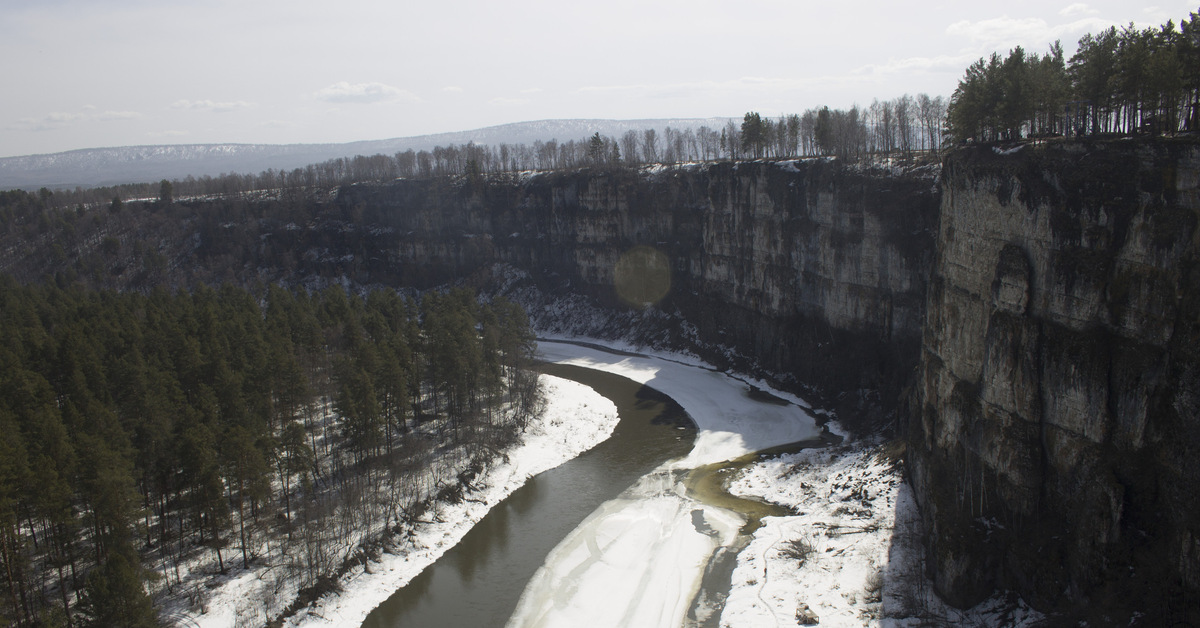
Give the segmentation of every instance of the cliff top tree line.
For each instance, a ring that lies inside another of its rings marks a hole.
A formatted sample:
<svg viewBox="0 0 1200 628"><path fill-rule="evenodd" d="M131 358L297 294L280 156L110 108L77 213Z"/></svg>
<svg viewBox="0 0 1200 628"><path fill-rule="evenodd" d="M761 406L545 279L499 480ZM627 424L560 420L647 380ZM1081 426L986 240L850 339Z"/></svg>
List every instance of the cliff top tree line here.
<svg viewBox="0 0 1200 628"><path fill-rule="evenodd" d="M1045 55L1030 54L1020 47L1012 49L1006 58L997 53L970 65L952 97L948 112L948 134L956 141L992 141L1051 136L1075 136L1098 133L1137 134L1158 134L1200 130L1200 15L1194 12L1177 27L1170 21L1158 28L1112 27L1096 35L1088 34L1080 39L1077 52L1067 61L1061 44L1056 41Z"/></svg>
<svg viewBox="0 0 1200 628"><path fill-rule="evenodd" d="M288 171L271 169L256 174L224 174L217 176L186 177L180 180L68 190L41 189L37 194L47 208L110 205L115 208L130 200L169 200L212 195L234 195L265 190L330 188L360 182L438 176L474 176L487 173L557 170L587 167L635 167L644 164L675 164L726 159L788 158L836 155L846 158L874 155L898 155L908 158L918 152L939 150L941 146L947 103L943 96L907 95L845 110L820 107L772 118L748 111L740 123L731 120L722 128L629 130L617 139L597 133L588 138L560 142L554 139L526 144L475 144L439 146L426 150L333 159Z"/></svg>

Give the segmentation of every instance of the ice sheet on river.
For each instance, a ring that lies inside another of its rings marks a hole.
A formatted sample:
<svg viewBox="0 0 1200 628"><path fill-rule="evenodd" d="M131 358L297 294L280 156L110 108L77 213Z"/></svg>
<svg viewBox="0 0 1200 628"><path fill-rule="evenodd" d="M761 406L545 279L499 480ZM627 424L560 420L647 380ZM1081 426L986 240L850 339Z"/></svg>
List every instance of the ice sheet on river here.
<svg viewBox="0 0 1200 628"><path fill-rule="evenodd" d="M555 548L529 584L508 626L512 628L591 626L678 626L683 622L710 556L718 546L731 544L742 522L737 516L717 508L707 507L673 492L675 484L669 472L648 476L626 496L606 502ZM656 490L670 483L669 491Z"/></svg>
<svg viewBox="0 0 1200 628"><path fill-rule="evenodd" d="M764 448L818 437L820 431L812 417L796 405L770 404L749 399L747 383L710 369L656 357L619 355L578 345L543 342L538 347L546 360L616 373L649 386L673 398L691 416L699 428L695 446L685 459L669 462L619 498L605 503L555 548L525 590L508 628L575 626L677 626L683 623L710 557L718 547L732 545L742 521L737 514L698 502L683 495L681 470L739 457Z"/></svg>
<svg viewBox="0 0 1200 628"><path fill-rule="evenodd" d="M638 356L612 353L580 345L542 341L538 349L547 361L582 366L617 374L647 385L674 399L695 421L699 430L695 447L681 465L691 468L730 459L775 446L818 437L821 432L812 416L795 404L782 405L754 401L748 397L749 386L746 382L710 368L652 356Z"/></svg>

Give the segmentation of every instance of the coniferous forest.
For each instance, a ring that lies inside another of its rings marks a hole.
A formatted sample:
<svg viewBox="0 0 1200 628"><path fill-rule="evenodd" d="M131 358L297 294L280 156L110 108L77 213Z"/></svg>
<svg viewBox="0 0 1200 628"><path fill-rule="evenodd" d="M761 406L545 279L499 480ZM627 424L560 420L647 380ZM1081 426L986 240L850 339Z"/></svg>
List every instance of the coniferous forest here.
<svg viewBox="0 0 1200 628"><path fill-rule="evenodd" d="M0 581L0 623L27 625L151 626L157 623L144 583L182 597L203 584L190 570L215 563L217 571L267 560L280 587L291 578L312 596L330 588L337 571L386 533L420 516L433 499L455 500L474 474L512 440L539 404L536 374L527 369L535 346L524 311L507 301L479 304L471 292L428 293L418 302L381 289L360 297L335 287L311 294L270 287L258 294L228 285L172 294L158 288L146 294L21 285L0 277Z"/></svg>
<svg viewBox="0 0 1200 628"><path fill-rule="evenodd" d="M1190 20L1181 20L1177 29L1172 21L1158 28L1112 27L1098 34L1087 34L1079 41L1076 53L1066 60L1061 44L1056 42L1045 55L1029 54L1018 46L1005 57L995 53L970 65L954 94L947 111L948 133L957 141L1015 140L1033 136L1073 136L1103 133L1130 134L1137 133L1158 134L1200 129L1200 14L1190 13Z"/></svg>

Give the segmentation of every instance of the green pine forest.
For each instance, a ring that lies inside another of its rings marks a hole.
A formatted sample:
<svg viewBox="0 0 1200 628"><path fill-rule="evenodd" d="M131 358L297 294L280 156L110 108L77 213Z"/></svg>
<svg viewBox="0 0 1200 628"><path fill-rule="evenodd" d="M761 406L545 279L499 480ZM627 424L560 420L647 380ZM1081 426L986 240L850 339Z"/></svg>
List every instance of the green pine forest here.
<svg viewBox="0 0 1200 628"><path fill-rule="evenodd" d="M1045 55L1030 54L1018 46L1005 57L995 53L970 65L952 97L947 113L948 133L956 141L998 141L1043 136L1072 136L1101 134L1168 133L1200 130L1200 13L1191 13L1188 20L1138 30L1131 24L1123 28L1112 27L1098 34L1087 34L1079 41L1076 53L1067 61L1061 44L1056 41Z"/></svg>
<svg viewBox="0 0 1200 628"><path fill-rule="evenodd" d="M158 288L145 294L21 285L5 277L0 280L0 563L0 623L23 625L153 626L157 620L143 582L185 596L201 583L188 568L215 560L218 571L268 560L281 586L289 576L314 596L331 587L332 576L388 530L420 517L433 499L460 500L462 487L514 438L540 403L536 376L529 368L535 345L524 310L504 300L481 305L469 291L427 292L418 302L381 289L359 297L335 287L311 294L272 286L258 294L228 285L172 294Z"/></svg>

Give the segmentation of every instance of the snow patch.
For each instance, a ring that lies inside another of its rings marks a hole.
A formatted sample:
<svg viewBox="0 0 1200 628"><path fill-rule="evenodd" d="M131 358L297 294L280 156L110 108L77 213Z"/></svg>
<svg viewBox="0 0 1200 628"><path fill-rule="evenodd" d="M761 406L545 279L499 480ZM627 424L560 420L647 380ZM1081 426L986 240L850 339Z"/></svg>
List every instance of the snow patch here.
<svg viewBox="0 0 1200 628"><path fill-rule="evenodd" d="M819 620L821 626L863 626L910 627L931 625L1032 626L1045 619L1013 595L998 594L976 607L963 611L949 607L936 596L922 571L921 521L910 488L903 480L901 470L887 453L887 445L858 441L837 447L801 451L751 465L730 486L731 492L788 506L798 514L785 517L767 517L739 558L720 624L724 628L796 625L802 618Z"/></svg>

